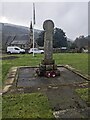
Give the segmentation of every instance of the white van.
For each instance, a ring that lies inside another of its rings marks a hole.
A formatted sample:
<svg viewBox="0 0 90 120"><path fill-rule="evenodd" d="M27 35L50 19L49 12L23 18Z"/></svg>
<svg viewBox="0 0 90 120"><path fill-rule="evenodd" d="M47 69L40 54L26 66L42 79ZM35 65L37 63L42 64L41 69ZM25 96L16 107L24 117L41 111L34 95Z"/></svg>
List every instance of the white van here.
<svg viewBox="0 0 90 120"><path fill-rule="evenodd" d="M12 53L25 53L25 50L20 48L16 46L8 46L7 49L7 53L11 54Z"/></svg>

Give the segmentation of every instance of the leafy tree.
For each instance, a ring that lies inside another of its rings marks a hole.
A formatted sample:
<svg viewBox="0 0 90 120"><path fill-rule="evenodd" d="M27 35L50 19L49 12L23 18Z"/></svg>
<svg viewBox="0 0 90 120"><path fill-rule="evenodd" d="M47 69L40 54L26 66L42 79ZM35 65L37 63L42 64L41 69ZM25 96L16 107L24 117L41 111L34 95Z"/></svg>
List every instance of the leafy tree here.
<svg viewBox="0 0 90 120"><path fill-rule="evenodd" d="M54 48L67 47L67 39L65 34L66 33L62 31L64 30L57 28L55 28L54 33L53 46Z"/></svg>
<svg viewBox="0 0 90 120"><path fill-rule="evenodd" d="M71 46L70 45L70 49L74 49L77 48L77 45L73 42Z"/></svg>
<svg viewBox="0 0 90 120"><path fill-rule="evenodd" d="M39 36L36 41L39 46L43 47L44 45L44 31L42 31L39 35Z"/></svg>
<svg viewBox="0 0 90 120"><path fill-rule="evenodd" d="M58 28L55 28L54 31L53 42L53 46L54 48L67 47L68 46L67 43L67 39L65 33L66 32L62 32L64 31ZM44 31L42 31L39 35L38 39L36 41L39 46L44 46Z"/></svg>
<svg viewBox="0 0 90 120"><path fill-rule="evenodd" d="M87 45L88 47L88 40L86 36L85 38L82 34L82 36L77 37L74 42L75 45L76 43L76 45L79 49L84 47L84 49Z"/></svg>

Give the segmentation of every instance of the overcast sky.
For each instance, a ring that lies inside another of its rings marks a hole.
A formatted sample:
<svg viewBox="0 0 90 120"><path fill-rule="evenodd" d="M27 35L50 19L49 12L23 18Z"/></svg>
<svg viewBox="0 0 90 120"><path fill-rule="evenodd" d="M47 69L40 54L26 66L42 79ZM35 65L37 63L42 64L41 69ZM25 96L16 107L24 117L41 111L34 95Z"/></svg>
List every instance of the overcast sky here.
<svg viewBox="0 0 90 120"><path fill-rule="evenodd" d="M47 19L52 19L54 21L55 27L61 28L65 32L67 37L74 40L75 38L80 36L81 35L87 36L88 32L88 2L35 2L35 9L36 13L35 15L36 19L36 23L35 28L42 29L43 29L43 22ZM30 22L32 18L32 2L2 2L2 14L0 14L0 22L4 22L16 24L26 26L30 27L29 26Z"/></svg>

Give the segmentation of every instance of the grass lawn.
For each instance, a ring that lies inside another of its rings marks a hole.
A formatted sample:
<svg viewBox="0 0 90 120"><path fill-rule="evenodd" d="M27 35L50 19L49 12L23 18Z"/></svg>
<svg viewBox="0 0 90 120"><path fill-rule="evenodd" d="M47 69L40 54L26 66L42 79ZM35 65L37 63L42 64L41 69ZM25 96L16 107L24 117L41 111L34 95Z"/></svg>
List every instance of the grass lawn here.
<svg viewBox="0 0 90 120"><path fill-rule="evenodd" d="M8 95L4 95L3 98L2 114L2 118L53 118L53 114L49 106L48 100L47 97L39 93L33 93L31 94L20 94Z"/></svg>
<svg viewBox="0 0 90 120"><path fill-rule="evenodd" d="M88 90L89 92L88 88L79 88L81 89L76 89L76 91L81 98L85 101L86 101L87 104L90 105L90 98L87 96L89 95Z"/></svg>
<svg viewBox="0 0 90 120"><path fill-rule="evenodd" d="M3 107L2 105L3 111L3 118L37 118L53 118L52 112L49 105L47 97L39 93L35 93L31 94L21 94L7 95L3 95ZM58 53L53 55L56 63L58 65L65 65L67 64L75 68L81 72L83 74L87 76L88 74L88 54L82 53ZM2 81L4 85L5 79L6 81L6 76L10 68L16 66L35 66L39 65L39 64L43 58L43 54L38 54L33 57L32 54L20 54L15 55L3 55L3 57L13 56L17 56L18 58L10 60L3 60L2 63ZM83 91L83 97L82 98L87 101L87 95L88 97L86 90L87 92L87 88L84 93ZM82 90L77 90L77 94L78 92L81 97L82 94Z"/></svg>
<svg viewBox="0 0 90 120"><path fill-rule="evenodd" d="M58 53L53 55L56 63L58 65L62 65L60 64L65 65L67 64L70 65L80 71L82 74L87 75L88 75L88 54L82 53ZM13 56L17 56L18 58L10 60L3 60L2 63L2 82L4 82L6 75L7 74L9 69L13 66L35 66L40 65L38 64L42 61L40 60L43 59L43 54L36 54L34 58L32 55L33 54L18 54L20 55L16 54L18 55L3 55L3 57Z"/></svg>

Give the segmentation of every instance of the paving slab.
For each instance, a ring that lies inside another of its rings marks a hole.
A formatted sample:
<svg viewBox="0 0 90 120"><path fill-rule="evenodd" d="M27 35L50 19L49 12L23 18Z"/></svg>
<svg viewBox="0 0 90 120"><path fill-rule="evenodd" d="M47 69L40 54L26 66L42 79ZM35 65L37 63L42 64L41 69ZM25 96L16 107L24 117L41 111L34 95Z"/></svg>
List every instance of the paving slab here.
<svg viewBox="0 0 90 120"><path fill-rule="evenodd" d="M36 76L36 72L35 72L37 68L20 68L18 71L18 78L17 87L39 87L44 86L55 85L53 86L58 85L65 85L79 83L77 84L85 82L85 79L84 79L71 71L70 71L67 69L63 67L58 67L59 71L60 69L61 76L53 78L40 77Z"/></svg>
<svg viewBox="0 0 90 120"><path fill-rule="evenodd" d="M90 108L86 108L86 109L65 109L65 110L57 111L52 114L55 116L55 118L59 119L58 118L74 118L74 120L76 119L77 120L78 117L79 119L82 118L83 119L85 116L86 120L88 120L87 116L88 116L88 111L90 111ZM81 114L82 113L82 114ZM63 120L63 119L62 119ZM66 120L67 120L67 119ZM68 119L69 120L69 119Z"/></svg>

